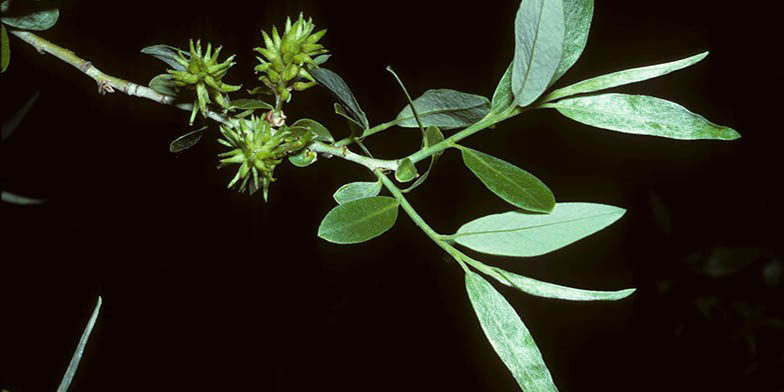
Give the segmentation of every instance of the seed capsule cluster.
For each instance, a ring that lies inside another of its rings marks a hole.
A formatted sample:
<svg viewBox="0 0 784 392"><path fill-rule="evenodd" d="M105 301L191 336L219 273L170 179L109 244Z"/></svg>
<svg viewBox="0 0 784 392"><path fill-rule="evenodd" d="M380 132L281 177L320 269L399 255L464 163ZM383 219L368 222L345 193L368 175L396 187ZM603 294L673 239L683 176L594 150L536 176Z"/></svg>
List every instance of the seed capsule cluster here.
<svg viewBox="0 0 784 392"><path fill-rule="evenodd" d="M190 119L190 124L193 124L197 111L200 111L203 116L207 117L207 105L214 102L224 109L228 109L229 105L228 93L238 90L242 87L227 84L221 81L230 68L236 64L233 60L235 56L233 55L223 62L219 64L218 57L222 47L217 48L212 53L212 46L209 42L204 53L199 39L195 44L191 39L189 43L190 55L187 59L182 51L178 52L178 58L175 60L186 68L182 71L174 70L167 70L173 77L176 86L180 88L186 88L195 90L196 96L192 113Z"/></svg>
<svg viewBox="0 0 784 392"><path fill-rule="evenodd" d="M317 42L326 34L326 29L313 33L315 26L309 17L306 21L301 13L299 17L294 24L288 17L282 37L278 32L277 28L273 26L271 35L262 31L265 48L254 48L263 57L257 57L260 63L255 69L256 73L263 73L258 79L276 95L278 102L289 101L293 90L302 91L316 85L315 81L307 70L306 65L317 66L315 56L325 54L329 51Z"/></svg>
<svg viewBox="0 0 784 392"><path fill-rule="evenodd" d="M219 168L234 164L240 165L236 174L228 185L229 189L236 186L241 193L251 188L251 193L258 189L262 189L265 201L267 200L269 185L274 182L273 171L283 158L300 150L313 140L314 136L312 132L297 128L282 127L277 129L272 128L268 122L260 117L252 116L248 119L239 119L232 125L220 125L220 131L224 137L218 141L233 150L219 155L221 159Z"/></svg>

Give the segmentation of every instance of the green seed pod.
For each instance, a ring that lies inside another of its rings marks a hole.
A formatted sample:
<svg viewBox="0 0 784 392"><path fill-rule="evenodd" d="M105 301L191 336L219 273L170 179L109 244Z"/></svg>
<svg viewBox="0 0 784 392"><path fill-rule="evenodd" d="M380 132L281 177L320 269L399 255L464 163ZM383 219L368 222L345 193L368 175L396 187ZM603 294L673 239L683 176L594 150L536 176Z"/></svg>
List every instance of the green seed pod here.
<svg viewBox="0 0 784 392"><path fill-rule="evenodd" d="M269 79L272 83L277 84L280 80L280 74L276 71L273 69L269 69L268 71L267 69L267 74L269 78Z"/></svg>
<svg viewBox="0 0 784 392"><path fill-rule="evenodd" d="M327 32L327 29L324 29L312 34L306 38L305 43L310 44L314 44L318 42Z"/></svg>
<svg viewBox="0 0 784 392"><path fill-rule="evenodd" d="M295 82L293 85L294 90L299 91L303 91L317 84L314 82L304 82L298 81L300 82Z"/></svg>
<svg viewBox="0 0 784 392"><path fill-rule="evenodd" d="M279 92L280 99L283 101L289 102L291 95L290 97L290 93L287 89L283 89L283 90Z"/></svg>

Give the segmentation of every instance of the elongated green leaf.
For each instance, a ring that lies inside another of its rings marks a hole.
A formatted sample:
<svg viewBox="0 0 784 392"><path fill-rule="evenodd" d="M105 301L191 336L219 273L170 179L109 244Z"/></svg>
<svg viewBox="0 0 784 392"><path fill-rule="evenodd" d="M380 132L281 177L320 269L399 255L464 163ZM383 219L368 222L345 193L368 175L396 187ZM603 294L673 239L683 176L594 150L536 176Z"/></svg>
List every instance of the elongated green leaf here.
<svg viewBox="0 0 784 392"><path fill-rule="evenodd" d="M253 110L261 109L268 110L272 110L273 106L263 101L254 99L238 99L236 100L232 100L230 104L230 109Z"/></svg>
<svg viewBox="0 0 784 392"><path fill-rule="evenodd" d="M142 53L150 55L165 63L174 70L181 71L185 70L185 67L175 60L179 58L178 53L182 52L186 59L190 59L190 54L170 45L159 44L143 48L140 53Z"/></svg>
<svg viewBox="0 0 784 392"><path fill-rule="evenodd" d="M422 122L422 127L435 126L446 130L470 126L481 119L490 111L490 101L485 97L448 89L431 89L413 101ZM397 125L401 127L415 128L419 127L411 109L411 105L407 105L397 116L396 120L400 121Z"/></svg>
<svg viewBox="0 0 784 392"><path fill-rule="evenodd" d="M536 100L548 87L560 63L563 50L565 29L564 22L564 10L562 0L523 0L515 18L515 53L513 62L512 85L512 90L515 97L515 101L518 106L527 106Z"/></svg>
<svg viewBox="0 0 784 392"><path fill-rule="evenodd" d="M588 236L608 226L623 216L625 210L617 207L599 204L585 203L558 203L549 214L534 214L517 211L485 216L464 224L452 238L460 245L481 252L498 255L521 257L528 257L541 255L554 251Z"/></svg>
<svg viewBox="0 0 784 392"><path fill-rule="evenodd" d="M355 120L365 129L369 128L369 122L366 115L362 110L358 102L351 91L348 86L342 78L334 72L324 67L309 68L310 73L317 82L332 92L342 105L346 107L354 120Z"/></svg>
<svg viewBox="0 0 784 392"><path fill-rule="evenodd" d="M512 91L512 86L511 82L513 70L513 64L510 64L503 75L497 86L492 98L491 111L497 113L505 110L514 104L514 95Z"/></svg>
<svg viewBox="0 0 784 392"><path fill-rule="evenodd" d="M588 37L593 16L594 4L594 0L563 0L564 15L565 21L565 30L563 48L563 53L557 69L550 83L552 85L559 79L577 62L585 47Z"/></svg>
<svg viewBox="0 0 784 392"><path fill-rule="evenodd" d="M675 103L650 96L617 94L604 94L572 98L567 98L554 103L545 104L544 107L556 108L563 115L576 121L596 127L627 133L690 140L699 139L732 140L738 139L740 135L733 129L715 124Z"/></svg>
<svg viewBox="0 0 784 392"><path fill-rule="evenodd" d="M0 73L5 72L9 65L10 61L10 47L9 38L5 26L0 24Z"/></svg>
<svg viewBox="0 0 784 392"><path fill-rule="evenodd" d="M30 198L18 195L5 191L0 191L0 201L18 205L32 205L41 204L47 201L44 199L38 199Z"/></svg>
<svg viewBox="0 0 784 392"><path fill-rule="evenodd" d="M187 133L177 138L170 143L169 150L173 153L177 153L188 149L192 147L200 141L203 136L203 131L208 128L205 126L195 130Z"/></svg>
<svg viewBox="0 0 784 392"><path fill-rule="evenodd" d="M495 288L478 274L468 271L465 278L467 292L473 308L485 334L494 349L511 373L524 392L553 392L557 390L551 375L533 338L525 325L514 309Z"/></svg>
<svg viewBox="0 0 784 392"><path fill-rule="evenodd" d="M99 296L95 307L84 330L67 369L59 386L58 387L57 392L66 392L68 389L74 377L90 335L93 329L98 317L102 303L102 298Z"/></svg>
<svg viewBox="0 0 784 392"><path fill-rule="evenodd" d="M405 158L401 160L395 173L395 177L397 181L402 182L408 182L412 180L417 177L417 170L413 162L409 158Z"/></svg>
<svg viewBox="0 0 784 392"><path fill-rule="evenodd" d="M54 7L51 2L45 1L38 1L34 2L28 1L15 1L5 0L0 5L0 22L18 29L40 31L46 30L55 25L59 17L59 9Z"/></svg>
<svg viewBox="0 0 784 392"><path fill-rule="evenodd" d="M490 267L493 272L492 276L503 284L515 288L531 295L548 298L576 301L613 301L622 299L627 297L634 293L636 289L627 289L615 291L597 291L574 288L541 281L512 273L496 267Z"/></svg>
<svg viewBox="0 0 784 392"><path fill-rule="evenodd" d="M380 181L374 182L355 182L346 184L340 187L333 195L334 200L339 204L345 204L352 201L365 198L377 196L380 192L382 185Z"/></svg>
<svg viewBox="0 0 784 392"><path fill-rule="evenodd" d="M322 221L318 230L318 236L330 242L341 244L351 244L364 242L382 234L393 226L397 218L399 204L394 198L382 196L363 198L339 205L331 210Z"/></svg>
<svg viewBox="0 0 784 392"><path fill-rule="evenodd" d="M531 174L507 162L484 153L461 146L462 157L465 164L485 185L489 189L504 200L516 207L530 211L547 213L551 211L555 205L555 198L547 186Z"/></svg>
<svg viewBox="0 0 784 392"><path fill-rule="evenodd" d="M2 124L0 128L0 141L6 140L16 129L27 114L33 106L40 94L40 91L36 91L21 108L5 121Z"/></svg>
<svg viewBox="0 0 784 392"><path fill-rule="evenodd" d="M335 141L334 137L332 135L328 129L321 124L316 121L309 119L300 119L291 126L296 127L300 127L308 130L312 132L315 136L315 140L327 143L331 143Z"/></svg>
<svg viewBox="0 0 784 392"><path fill-rule="evenodd" d="M617 72L589 79L554 91L547 96L543 101L552 101L563 97L592 92L602 90L633 83L665 75L692 65L704 59L708 54L708 52L704 52L697 55L676 61L655 65L631 69Z"/></svg>
<svg viewBox="0 0 784 392"><path fill-rule="evenodd" d="M154 77L149 83L149 87L159 93L164 95L171 96L177 96L177 88L172 75L170 74L161 74Z"/></svg>

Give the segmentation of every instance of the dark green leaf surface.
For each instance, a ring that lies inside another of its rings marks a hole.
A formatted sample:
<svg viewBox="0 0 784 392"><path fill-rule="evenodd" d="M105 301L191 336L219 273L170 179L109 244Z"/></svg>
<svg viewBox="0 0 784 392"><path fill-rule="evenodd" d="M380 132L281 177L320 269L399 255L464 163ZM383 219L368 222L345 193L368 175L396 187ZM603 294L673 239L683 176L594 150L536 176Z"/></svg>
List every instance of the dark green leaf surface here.
<svg viewBox="0 0 784 392"><path fill-rule="evenodd" d="M342 105L346 107L353 119L365 129L369 128L369 122L365 114L360 107L358 102L351 91L348 86L342 78L334 72L324 67L312 68L309 71L316 81L325 87L335 95Z"/></svg>
<svg viewBox="0 0 784 392"><path fill-rule="evenodd" d="M564 22L564 10L562 0L523 0L515 18L515 51L513 63L512 82L512 90L518 106L527 106L536 100L548 87L560 63L563 50L565 29Z"/></svg>
<svg viewBox="0 0 784 392"><path fill-rule="evenodd" d="M6 29L4 25L0 25L0 73L5 72L9 65L10 61L10 46L8 34Z"/></svg>
<svg viewBox="0 0 784 392"><path fill-rule="evenodd" d="M53 7L45 2L15 1L5 0L0 5L0 12L2 15L0 22L15 28L25 30L43 31L48 29L55 25L59 17L59 9Z"/></svg>
<svg viewBox="0 0 784 392"><path fill-rule="evenodd" d="M238 99L236 100L232 100L230 104L230 109L253 110L263 109L266 110L272 110L273 106L263 101L254 99Z"/></svg>
<svg viewBox="0 0 784 392"><path fill-rule="evenodd" d="M374 182L355 182L343 185L333 194L334 200L339 204L344 204L356 200L377 196L380 192L382 185L380 181Z"/></svg>
<svg viewBox="0 0 784 392"><path fill-rule="evenodd" d="M155 91L161 94L169 96L177 96L177 88L172 75L168 74L161 74L153 78L149 83L149 87Z"/></svg>
<svg viewBox="0 0 784 392"><path fill-rule="evenodd" d="M517 289L531 295L548 298L575 301L613 301L622 299L627 297L634 293L637 289L627 289L616 291L597 291L574 288L541 281L512 273L496 267L491 267L494 273L493 277L503 284Z"/></svg>
<svg viewBox="0 0 784 392"><path fill-rule="evenodd" d="M0 141L4 141L13 133L30 110L40 95L40 91L36 91L27 101L22 107L9 118L3 122L0 128Z"/></svg>
<svg viewBox="0 0 784 392"><path fill-rule="evenodd" d="M462 157L465 164L485 185L489 189L504 200L516 207L530 211L547 213L551 211L555 205L555 198L547 186L531 174L513 165L502 160L481 152L467 148L461 146Z"/></svg>
<svg viewBox="0 0 784 392"><path fill-rule="evenodd" d="M395 177L397 181L402 182L408 182L412 180L417 177L417 170L415 166L411 160L405 157L399 164L397 169L395 172Z"/></svg>
<svg viewBox="0 0 784 392"><path fill-rule="evenodd" d="M492 98L491 111L496 112L502 112L514 104L514 96L511 83L513 68L513 64L510 64L507 68L504 74L498 84Z"/></svg>
<svg viewBox="0 0 784 392"><path fill-rule="evenodd" d="M542 255L554 251L577 241L605 228L622 217L626 210L617 207L599 204L585 203L558 203L550 214L534 214L517 211L488 215L464 224L452 238L460 245L480 252L497 255L521 257L529 257Z"/></svg>
<svg viewBox="0 0 784 392"><path fill-rule="evenodd" d="M335 140L329 130L321 124L313 120L309 119L300 119L291 126L296 127L300 127L311 131L315 136L315 140L327 143L333 143Z"/></svg>
<svg viewBox="0 0 784 392"><path fill-rule="evenodd" d="M557 390L551 375L533 338L523 322L512 307L500 293L488 282L478 274L468 271L465 278L467 291L470 301L485 334L494 349L511 373L524 392L552 392Z"/></svg>
<svg viewBox="0 0 784 392"><path fill-rule="evenodd" d="M675 103L654 97L638 95L612 94L597 95L563 99L545 106L554 108L567 117L579 122L596 127L627 133L688 140L700 139L731 140L739 139L740 135L733 129L717 125Z"/></svg>
<svg viewBox="0 0 784 392"><path fill-rule="evenodd" d="M709 52L703 52L703 53L676 61L660 64L621 71L589 79L554 91L543 100L548 101L556 100L563 97L593 92L633 83L665 75L678 70L685 68L698 62L705 58Z"/></svg>
<svg viewBox="0 0 784 392"><path fill-rule="evenodd" d="M202 128L192 131L177 138L170 143L169 151L173 153L177 153L188 149L192 147L200 141L203 135L203 131L208 127L204 126Z"/></svg>
<svg viewBox="0 0 784 392"><path fill-rule="evenodd" d="M417 110L423 127L435 126L446 130L467 127L482 119L490 110L490 101L485 97L448 89L433 89L427 91L412 102ZM397 115L396 120L400 121L397 125L401 127L419 128L410 104L408 105Z"/></svg>
<svg viewBox="0 0 784 392"><path fill-rule="evenodd" d="M323 219L318 230L318 236L330 242L341 244L351 244L364 242L382 234L393 226L397 218L399 204L395 198L380 196L355 200L335 207Z"/></svg>
<svg viewBox="0 0 784 392"><path fill-rule="evenodd" d="M185 70L184 66L175 60L180 57L178 55L179 49L170 45L158 44L141 49L141 53L147 54L152 56L165 63L174 70L181 71ZM190 53L183 52L186 58L190 57Z"/></svg>
<svg viewBox="0 0 784 392"><path fill-rule="evenodd" d="M588 37L593 16L594 4L594 0L563 0L564 15L565 21L565 30L563 46L563 53L561 59L554 75L550 83L551 86L566 73L577 61L584 50Z"/></svg>

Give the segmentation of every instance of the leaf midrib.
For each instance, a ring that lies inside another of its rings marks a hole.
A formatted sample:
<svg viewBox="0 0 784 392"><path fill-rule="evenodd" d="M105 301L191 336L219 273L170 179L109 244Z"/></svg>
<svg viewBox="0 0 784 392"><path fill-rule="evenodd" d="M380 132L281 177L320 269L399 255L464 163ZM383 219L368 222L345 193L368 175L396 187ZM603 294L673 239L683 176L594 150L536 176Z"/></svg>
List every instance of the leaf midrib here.
<svg viewBox="0 0 784 392"><path fill-rule="evenodd" d="M610 215L623 214L620 210L619 212L609 212L601 214L571 219L568 220L529 226L511 229L494 230L463 233L457 233L451 236L450 239L454 239L467 236L476 235L493 234L500 233L515 232L551 226L570 223L583 220L593 219Z"/></svg>

